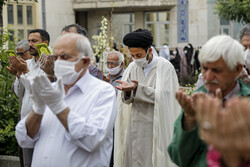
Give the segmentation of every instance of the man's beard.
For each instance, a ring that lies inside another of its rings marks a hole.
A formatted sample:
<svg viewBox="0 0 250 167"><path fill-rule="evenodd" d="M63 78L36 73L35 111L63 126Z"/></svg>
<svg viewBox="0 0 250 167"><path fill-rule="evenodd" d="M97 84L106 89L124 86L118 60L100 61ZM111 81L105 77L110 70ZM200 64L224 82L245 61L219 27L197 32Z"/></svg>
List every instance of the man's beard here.
<svg viewBox="0 0 250 167"><path fill-rule="evenodd" d="M38 56L39 56L39 55L38 51L34 48L30 46L29 50L31 55L35 57Z"/></svg>

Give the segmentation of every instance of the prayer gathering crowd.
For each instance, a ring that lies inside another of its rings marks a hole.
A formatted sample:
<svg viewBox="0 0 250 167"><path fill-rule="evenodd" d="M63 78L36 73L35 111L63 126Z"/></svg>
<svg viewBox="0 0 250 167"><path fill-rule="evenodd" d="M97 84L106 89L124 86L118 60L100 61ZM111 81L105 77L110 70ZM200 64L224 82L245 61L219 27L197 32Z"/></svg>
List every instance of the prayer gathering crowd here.
<svg viewBox="0 0 250 167"><path fill-rule="evenodd" d="M185 167L250 167L250 100L250 79L249 75L250 63L250 24L246 24L240 31L240 42L226 35L218 35L208 40L201 48L197 56L197 60L201 67L201 73L198 78L196 90L190 95L186 94L183 88L179 87L178 76L183 64L178 64L178 71L173 62L177 54L186 55L178 52L186 52L177 48L171 56L166 44L159 52L159 57L153 46L153 37L147 29L138 29L125 35L122 42L127 48L133 60L125 70L124 55L118 51L110 51L104 62L108 71L107 76L93 64L93 53L86 29L77 24L71 24L62 28L60 36L56 41L51 55L39 54L35 44L46 43L49 47L50 37L46 30L36 29L29 32L28 40L20 40L16 47L17 57L13 56L9 57L10 65L7 69L10 73L16 76L12 86L15 94L19 97L21 119L16 126L16 139L23 152L23 162L25 167L126 167L172 167L176 166ZM187 60L191 62L191 57Z"/></svg>

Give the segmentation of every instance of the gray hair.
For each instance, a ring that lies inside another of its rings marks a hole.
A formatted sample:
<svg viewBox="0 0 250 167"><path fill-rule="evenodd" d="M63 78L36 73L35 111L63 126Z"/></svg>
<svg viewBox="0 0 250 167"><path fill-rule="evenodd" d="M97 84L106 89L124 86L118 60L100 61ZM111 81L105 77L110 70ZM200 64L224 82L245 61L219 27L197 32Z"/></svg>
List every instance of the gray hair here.
<svg viewBox="0 0 250 167"><path fill-rule="evenodd" d="M119 56L119 60L118 63L121 63L124 62L124 55L120 52L119 51L111 51L111 52L110 51L108 55L110 55L110 54L115 54L116 55ZM107 61L107 58L106 58L106 61ZM108 57L108 56L107 56Z"/></svg>
<svg viewBox="0 0 250 167"><path fill-rule="evenodd" d="M64 39L65 40L64 38L68 38L66 39L70 41L69 38L74 40L76 43L76 48L79 54L79 58L81 58L85 56L91 58L92 54L92 50L91 45L87 37L84 36L79 34L73 33L70 33L63 35L58 38L57 39L55 43L55 44L60 40Z"/></svg>
<svg viewBox="0 0 250 167"><path fill-rule="evenodd" d="M225 62L230 70L232 70L236 67L238 63L244 65L244 47L236 40L235 40L229 36L225 35L219 35L217 36L216 36L207 41L201 49L200 53L198 57L201 64L204 63L210 62L214 62L218 60L222 57Z"/></svg>
<svg viewBox="0 0 250 167"><path fill-rule="evenodd" d="M239 36L240 40L240 42L245 35L250 35L250 23L249 23L245 25L241 30Z"/></svg>
<svg viewBox="0 0 250 167"><path fill-rule="evenodd" d="M21 48L25 51L29 50L29 44L28 40L22 40L18 42L16 46L16 49L21 49Z"/></svg>
<svg viewBox="0 0 250 167"><path fill-rule="evenodd" d="M77 50L78 51L80 56L82 57L85 56L90 58L91 60L92 54L92 50L91 45L87 37L80 35L79 36L79 37L76 42L76 46Z"/></svg>

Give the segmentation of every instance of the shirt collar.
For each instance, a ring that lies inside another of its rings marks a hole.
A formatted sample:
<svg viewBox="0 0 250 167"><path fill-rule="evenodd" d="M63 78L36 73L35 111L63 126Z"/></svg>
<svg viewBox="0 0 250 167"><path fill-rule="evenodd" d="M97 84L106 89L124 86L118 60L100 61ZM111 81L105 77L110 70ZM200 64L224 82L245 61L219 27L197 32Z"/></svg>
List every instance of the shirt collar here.
<svg viewBox="0 0 250 167"><path fill-rule="evenodd" d="M90 78L91 77L89 71L87 70L85 74L74 84L76 85L72 85L74 86L70 88L67 95L74 91L75 89L79 88L82 92L83 93L85 92L88 86L88 81Z"/></svg>
<svg viewBox="0 0 250 167"><path fill-rule="evenodd" d="M240 85L238 81L236 81L236 85L235 86L224 98L226 100L230 99L231 98L235 95L237 95L240 91Z"/></svg>

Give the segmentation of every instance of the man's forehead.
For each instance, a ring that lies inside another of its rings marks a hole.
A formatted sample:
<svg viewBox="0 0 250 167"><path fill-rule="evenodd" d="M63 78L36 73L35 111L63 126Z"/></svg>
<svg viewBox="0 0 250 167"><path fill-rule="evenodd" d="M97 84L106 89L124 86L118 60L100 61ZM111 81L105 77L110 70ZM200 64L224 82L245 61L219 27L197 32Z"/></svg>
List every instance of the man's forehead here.
<svg viewBox="0 0 250 167"><path fill-rule="evenodd" d="M77 50L76 46L74 42L72 42L65 40L60 40L59 42L58 40L54 47L54 50L55 54L66 54L64 53L71 54L77 52Z"/></svg>
<svg viewBox="0 0 250 167"><path fill-rule="evenodd" d="M116 53L111 53L108 55L108 59L119 59L119 55Z"/></svg>
<svg viewBox="0 0 250 167"><path fill-rule="evenodd" d="M34 39L35 38L42 39L40 33L36 32L32 33L29 34L29 39Z"/></svg>
<svg viewBox="0 0 250 167"><path fill-rule="evenodd" d="M222 57L221 57L217 60L212 62L210 61L202 63L200 64L203 65L215 66L220 65L225 65L226 64Z"/></svg>
<svg viewBox="0 0 250 167"><path fill-rule="evenodd" d="M242 41L245 41L250 42L250 35L245 35L242 37Z"/></svg>
<svg viewBox="0 0 250 167"><path fill-rule="evenodd" d="M22 48L19 48L15 49L19 52L21 52L25 50Z"/></svg>

